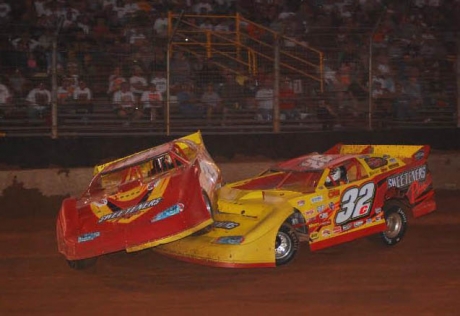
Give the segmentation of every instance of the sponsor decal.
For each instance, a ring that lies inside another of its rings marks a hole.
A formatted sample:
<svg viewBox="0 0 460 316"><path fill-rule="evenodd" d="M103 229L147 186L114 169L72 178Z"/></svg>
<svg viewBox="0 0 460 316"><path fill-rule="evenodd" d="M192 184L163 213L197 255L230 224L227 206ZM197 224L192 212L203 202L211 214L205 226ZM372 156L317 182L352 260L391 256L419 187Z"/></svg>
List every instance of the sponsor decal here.
<svg viewBox="0 0 460 316"><path fill-rule="evenodd" d="M378 214L382 212L382 208L376 208L375 211L376 214Z"/></svg>
<svg viewBox="0 0 460 316"><path fill-rule="evenodd" d="M336 233L341 233L342 231L342 227L338 226L337 226L333 228L333 233L338 234Z"/></svg>
<svg viewBox="0 0 460 316"><path fill-rule="evenodd" d="M214 227L217 228L229 230L233 229L239 226L240 224L236 222L228 221L218 221L214 222Z"/></svg>
<svg viewBox="0 0 460 316"><path fill-rule="evenodd" d="M322 235L323 237L327 237L331 235L331 231L328 229L326 229L322 231Z"/></svg>
<svg viewBox="0 0 460 316"><path fill-rule="evenodd" d="M372 169L376 169L380 167L384 166L388 163L386 159L379 157L370 157L364 159L368 166Z"/></svg>
<svg viewBox="0 0 460 316"><path fill-rule="evenodd" d="M321 213L319 216L320 219L324 219L328 218L329 214L327 213Z"/></svg>
<svg viewBox="0 0 460 316"><path fill-rule="evenodd" d="M319 169L323 168L327 163L333 159L334 158L330 156L316 155L310 155L304 160L300 163L300 166L308 168Z"/></svg>
<svg viewBox="0 0 460 316"><path fill-rule="evenodd" d="M299 200L297 203L298 206L304 206L305 204L305 200Z"/></svg>
<svg viewBox="0 0 460 316"><path fill-rule="evenodd" d="M105 222L105 221L117 219L122 217L125 218L129 217L144 210L152 207L157 205L161 202L163 198L161 197L160 197L155 199L141 203L123 210L118 211L107 214L101 217L98 222L99 223Z"/></svg>
<svg viewBox="0 0 460 316"><path fill-rule="evenodd" d="M354 222L353 225L355 228L362 226L364 222L361 220Z"/></svg>
<svg viewBox="0 0 460 316"><path fill-rule="evenodd" d="M317 207L317 212L320 213L324 211L325 210L325 206L323 205L321 205Z"/></svg>
<svg viewBox="0 0 460 316"><path fill-rule="evenodd" d="M167 209L159 213L151 219L151 222L154 222L159 221L178 214L183 211L184 207L184 205L180 203L178 203Z"/></svg>
<svg viewBox="0 0 460 316"><path fill-rule="evenodd" d="M368 218L366 221L366 224L368 224L372 223L373 219L372 218Z"/></svg>
<svg viewBox="0 0 460 316"><path fill-rule="evenodd" d="M424 158L425 156L425 154L423 150L421 150L417 152L414 156L416 160L420 160Z"/></svg>
<svg viewBox="0 0 460 316"><path fill-rule="evenodd" d="M315 196L317 197L312 197L311 199L311 203L318 203L323 201L323 197L321 196Z"/></svg>
<svg viewBox="0 0 460 316"><path fill-rule="evenodd" d="M307 216L310 216L314 214L316 212L314 210L310 210L305 213Z"/></svg>
<svg viewBox="0 0 460 316"><path fill-rule="evenodd" d="M332 202L330 202L329 205L329 209L332 211L334 211L335 207L335 204Z"/></svg>
<svg viewBox="0 0 460 316"><path fill-rule="evenodd" d="M314 232L310 234L309 237L311 240L315 240L319 238L319 234L316 232Z"/></svg>
<svg viewBox="0 0 460 316"><path fill-rule="evenodd" d="M340 190L338 189L333 189L328 191L328 196L329 198L333 198L340 195Z"/></svg>
<svg viewBox="0 0 460 316"><path fill-rule="evenodd" d="M388 186L389 188L394 187L399 188L403 188L408 186L414 182L417 181L424 181L426 176L427 170L426 164L422 166L388 178L387 180Z"/></svg>
<svg viewBox="0 0 460 316"><path fill-rule="evenodd" d="M100 232L91 232L93 233L88 233L78 236L78 243L80 243L90 241L95 239L100 236Z"/></svg>
<svg viewBox="0 0 460 316"><path fill-rule="evenodd" d="M320 223L321 226L327 226L331 225L332 221L329 219Z"/></svg>
<svg viewBox="0 0 460 316"><path fill-rule="evenodd" d="M395 164L391 164L387 167L390 169L393 169L399 167L399 164L397 163L393 163Z"/></svg>
<svg viewBox="0 0 460 316"><path fill-rule="evenodd" d="M390 158L389 161L390 163L394 163L398 161L397 160L396 158Z"/></svg>
<svg viewBox="0 0 460 316"><path fill-rule="evenodd" d="M342 231L346 231L351 229L352 228L352 224L351 223L347 223L349 224L344 225L340 228L342 228Z"/></svg>
<svg viewBox="0 0 460 316"><path fill-rule="evenodd" d="M375 220L376 218L376 221L378 221L382 220L382 215L377 215L379 216L376 216Z"/></svg>

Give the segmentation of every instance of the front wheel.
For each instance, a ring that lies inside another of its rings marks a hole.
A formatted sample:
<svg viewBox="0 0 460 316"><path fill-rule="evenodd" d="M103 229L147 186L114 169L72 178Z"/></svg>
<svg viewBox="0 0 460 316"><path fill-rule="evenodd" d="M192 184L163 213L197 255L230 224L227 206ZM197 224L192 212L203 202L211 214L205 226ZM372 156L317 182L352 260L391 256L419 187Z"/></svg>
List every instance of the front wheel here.
<svg viewBox="0 0 460 316"><path fill-rule="evenodd" d="M299 239L295 231L291 225L285 223L281 225L281 226L276 236L275 243L275 253L276 265L278 266L286 264L292 260L295 256L299 247Z"/></svg>
<svg viewBox="0 0 460 316"><path fill-rule="evenodd" d="M82 259L78 260L67 260L69 267L76 270L82 270L91 267L95 265L97 260L97 257L93 257L93 258Z"/></svg>
<svg viewBox="0 0 460 316"><path fill-rule="evenodd" d="M405 211L405 206L398 202L394 202L389 205L385 211L385 219L387 227L386 230L381 233L381 236L384 243L388 245L394 245L400 242L404 235L406 231L407 227L407 217Z"/></svg>

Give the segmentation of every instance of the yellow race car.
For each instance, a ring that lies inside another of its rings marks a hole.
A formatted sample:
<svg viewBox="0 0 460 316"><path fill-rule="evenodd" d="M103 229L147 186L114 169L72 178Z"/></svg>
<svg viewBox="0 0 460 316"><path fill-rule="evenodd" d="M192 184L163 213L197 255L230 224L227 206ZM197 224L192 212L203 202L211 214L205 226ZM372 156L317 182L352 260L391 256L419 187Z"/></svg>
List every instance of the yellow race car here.
<svg viewBox="0 0 460 316"><path fill-rule="evenodd" d="M288 263L294 258L301 241L307 241L312 251L321 249L369 235L379 233L386 245L393 245L399 242L405 233L409 216L418 217L436 210L432 180L427 164L430 147L425 145L350 145L338 144L323 154L314 153L277 164L255 177L225 185L218 191L218 210L214 214L214 225L206 232L153 248L158 252L186 261L222 267L271 267Z"/></svg>

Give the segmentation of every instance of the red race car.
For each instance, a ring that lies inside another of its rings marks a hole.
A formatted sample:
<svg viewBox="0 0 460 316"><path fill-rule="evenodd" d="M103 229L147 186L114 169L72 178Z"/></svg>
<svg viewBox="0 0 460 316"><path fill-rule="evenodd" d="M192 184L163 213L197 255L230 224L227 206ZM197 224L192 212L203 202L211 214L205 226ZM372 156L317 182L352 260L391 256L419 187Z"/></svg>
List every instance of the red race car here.
<svg viewBox="0 0 460 316"><path fill-rule="evenodd" d="M132 252L174 241L206 228L213 223L212 211L216 204L215 190L221 185L221 172L208 153L202 141L201 133L193 134L147 150L95 167L95 175L86 191L80 198L71 197L64 200L57 218L57 240L59 252L63 254L72 268L78 269L85 268L95 263L98 256L122 250Z"/></svg>

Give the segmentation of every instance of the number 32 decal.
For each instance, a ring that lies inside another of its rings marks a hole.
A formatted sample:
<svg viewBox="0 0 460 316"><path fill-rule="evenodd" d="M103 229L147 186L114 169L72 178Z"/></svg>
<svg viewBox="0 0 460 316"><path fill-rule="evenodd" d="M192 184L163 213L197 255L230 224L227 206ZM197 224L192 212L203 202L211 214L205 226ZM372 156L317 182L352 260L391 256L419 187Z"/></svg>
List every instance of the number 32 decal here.
<svg viewBox="0 0 460 316"><path fill-rule="evenodd" d="M375 184L371 182L359 187L354 187L346 190L342 196L341 201L341 208L337 215L335 220L337 225L342 225L348 222L368 215L372 207L373 198L375 193Z"/></svg>

